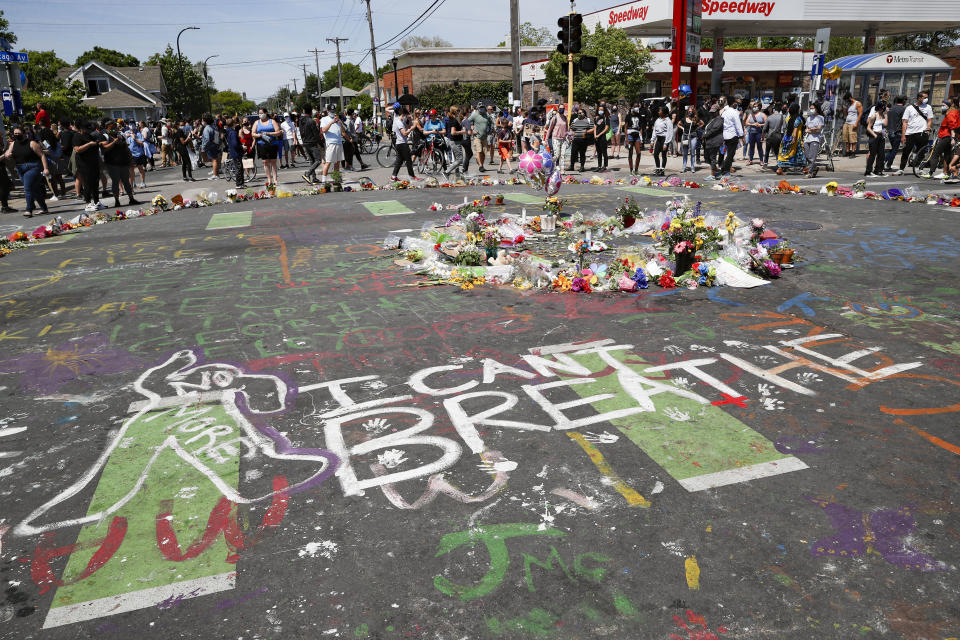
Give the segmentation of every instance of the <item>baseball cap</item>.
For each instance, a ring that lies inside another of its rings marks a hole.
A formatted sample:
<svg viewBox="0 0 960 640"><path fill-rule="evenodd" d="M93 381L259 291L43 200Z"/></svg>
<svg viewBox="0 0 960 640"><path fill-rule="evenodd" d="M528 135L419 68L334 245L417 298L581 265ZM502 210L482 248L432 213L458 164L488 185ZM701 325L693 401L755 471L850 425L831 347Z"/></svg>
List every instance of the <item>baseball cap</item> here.
<svg viewBox="0 0 960 640"><path fill-rule="evenodd" d="M401 108L401 104L399 102L395 102L393 105L393 109L395 110L399 110Z"/></svg>

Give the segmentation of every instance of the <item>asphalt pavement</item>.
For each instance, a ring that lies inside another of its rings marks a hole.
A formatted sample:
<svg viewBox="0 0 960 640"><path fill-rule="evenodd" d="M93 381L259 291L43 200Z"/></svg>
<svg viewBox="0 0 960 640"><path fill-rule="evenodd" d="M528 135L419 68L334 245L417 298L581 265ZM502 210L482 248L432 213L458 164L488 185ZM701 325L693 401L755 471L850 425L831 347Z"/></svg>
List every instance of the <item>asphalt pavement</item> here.
<svg viewBox="0 0 960 640"><path fill-rule="evenodd" d="M767 286L581 295L485 286L469 290L433 285L395 265L384 236L412 235L448 214L428 210L492 192L488 187L358 192L218 205L105 224L0 258L0 475L2 486L0 638L141 638L333 638L914 639L960 637L957 414L960 410L960 264L956 209L895 202L682 190L711 210L764 218L796 247L803 260ZM659 188L563 185L568 211L611 211L625 194L654 209L675 193ZM509 185L503 213L538 208L531 188ZM177 193L179 172L148 173L151 192ZM25 224L18 214L0 219L9 227Z"/></svg>

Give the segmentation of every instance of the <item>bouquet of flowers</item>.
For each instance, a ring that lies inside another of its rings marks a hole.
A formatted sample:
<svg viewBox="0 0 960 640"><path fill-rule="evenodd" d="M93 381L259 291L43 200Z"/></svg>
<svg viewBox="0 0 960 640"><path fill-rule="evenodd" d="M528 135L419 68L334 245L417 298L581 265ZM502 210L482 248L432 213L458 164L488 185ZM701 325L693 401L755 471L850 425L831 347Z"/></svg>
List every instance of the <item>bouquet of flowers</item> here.
<svg viewBox="0 0 960 640"><path fill-rule="evenodd" d="M479 266L483 264L486 259L486 253L475 244L470 243L461 247L457 255L454 259L455 264L463 266Z"/></svg>
<svg viewBox="0 0 960 640"><path fill-rule="evenodd" d="M640 208L635 199L627 196L621 205L616 209L615 213L618 223L621 229L631 227L637 218L642 218L642 214Z"/></svg>
<svg viewBox="0 0 960 640"><path fill-rule="evenodd" d="M527 224L533 232L539 233L542 229L541 224L541 216L534 216Z"/></svg>
<svg viewBox="0 0 960 640"><path fill-rule="evenodd" d="M482 240L484 247L490 249L499 247L502 239L498 229L491 227L486 227L483 232L483 236Z"/></svg>
<svg viewBox="0 0 960 640"><path fill-rule="evenodd" d="M486 226L487 223L481 210L473 210L467 213L464 221L466 230L473 232L479 232L481 228ZM463 215L462 210L460 215Z"/></svg>
<svg viewBox="0 0 960 640"><path fill-rule="evenodd" d="M542 209L552 215L559 215L562 210L565 201L554 196L546 198Z"/></svg>
<svg viewBox="0 0 960 640"><path fill-rule="evenodd" d="M168 206L167 200L161 195L156 195L152 200L153 206L162 210L166 210Z"/></svg>
<svg viewBox="0 0 960 640"><path fill-rule="evenodd" d="M416 248L405 251L405 255L406 259L410 261L415 263L420 262L424 259L424 252L421 248Z"/></svg>
<svg viewBox="0 0 960 640"><path fill-rule="evenodd" d="M711 226L706 225L704 216L699 212L702 204L698 203L692 210L687 206L676 207L673 211L673 218L664 222L659 230L655 230L654 237L668 254L676 257L678 275L687 271L695 255L701 255L713 253L719 250L721 240L720 231Z"/></svg>
<svg viewBox="0 0 960 640"><path fill-rule="evenodd" d="M765 221L760 218L754 218L751 222L751 242L755 244L759 243L762 235L765 230Z"/></svg>

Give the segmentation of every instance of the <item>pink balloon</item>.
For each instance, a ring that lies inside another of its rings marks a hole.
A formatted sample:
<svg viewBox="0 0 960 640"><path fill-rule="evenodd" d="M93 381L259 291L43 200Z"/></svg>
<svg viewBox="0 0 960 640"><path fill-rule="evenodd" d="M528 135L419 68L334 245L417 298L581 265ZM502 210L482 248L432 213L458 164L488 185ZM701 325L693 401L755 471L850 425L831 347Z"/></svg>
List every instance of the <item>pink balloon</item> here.
<svg viewBox="0 0 960 640"><path fill-rule="evenodd" d="M518 167L521 172L529 175L533 175L541 171L543 165L542 158L537 154L529 150L520 155Z"/></svg>
<svg viewBox="0 0 960 640"><path fill-rule="evenodd" d="M563 181L562 174L558 166L549 177L544 188L548 196L554 196L559 191Z"/></svg>

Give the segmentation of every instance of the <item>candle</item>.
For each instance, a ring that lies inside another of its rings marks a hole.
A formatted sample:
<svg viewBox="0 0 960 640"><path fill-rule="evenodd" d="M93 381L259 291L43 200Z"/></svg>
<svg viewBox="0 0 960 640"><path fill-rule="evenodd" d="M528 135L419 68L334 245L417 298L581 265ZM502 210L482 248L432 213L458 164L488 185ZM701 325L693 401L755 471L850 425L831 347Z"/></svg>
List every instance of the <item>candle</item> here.
<svg viewBox="0 0 960 640"><path fill-rule="evenodd" d="M587 228L585 238L588 243L591 241L592 234L592 230Z"/></svg>
<svg viewBox="0 0 960 640"><path fill-rule="evenodd" d="M525 208L522 209L521 221L521 225L526 223L526 219L527 213Z"/></svg>

